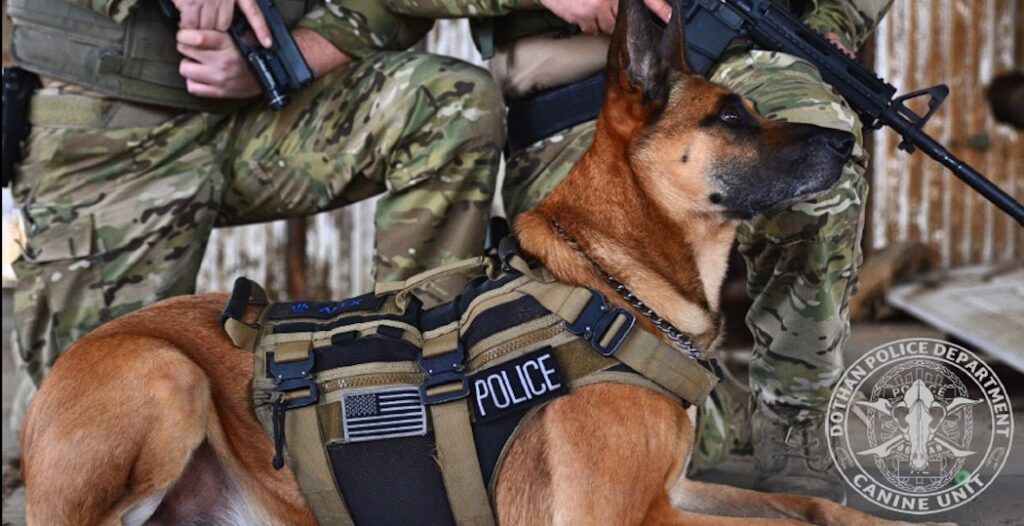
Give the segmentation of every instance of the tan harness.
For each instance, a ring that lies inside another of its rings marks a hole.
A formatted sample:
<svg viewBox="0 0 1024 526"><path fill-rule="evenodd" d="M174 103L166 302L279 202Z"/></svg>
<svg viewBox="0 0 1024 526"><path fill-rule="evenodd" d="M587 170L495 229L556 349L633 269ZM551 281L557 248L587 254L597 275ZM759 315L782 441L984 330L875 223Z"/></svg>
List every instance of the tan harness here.
<svg viewBox="0 0 1024 526"><path fill-rule="evenodd" d="M491 419L514 418L515 430L550 399L582 386L602 382L627 383L653 389L684 403L701 403L718 381L712 367L635 326L633 314L608 305L603 296L589 289L560 284L546 270L532 268L516 254L503 262L485 257L461 261L398 282L379 284L374 293L340 302L268 303L263 289L240 277L221 321L234 345L254 352L253 394L257 416L277 446L276 468L289 464L309 504L322 524L355 524L338 481L348 468L331 462L346 444L364 444L370 441L407 440L433 433L435 453L452 519L459 525L495 524L490 497L510 436L494 450L501 454L486 460L489 473L483 474L474 435ZM459 274L472 280L462 295L445 305L424 310L416 294L434 281ZM262 305L258 321L250 325L241 320L247 306Z"/></svg>

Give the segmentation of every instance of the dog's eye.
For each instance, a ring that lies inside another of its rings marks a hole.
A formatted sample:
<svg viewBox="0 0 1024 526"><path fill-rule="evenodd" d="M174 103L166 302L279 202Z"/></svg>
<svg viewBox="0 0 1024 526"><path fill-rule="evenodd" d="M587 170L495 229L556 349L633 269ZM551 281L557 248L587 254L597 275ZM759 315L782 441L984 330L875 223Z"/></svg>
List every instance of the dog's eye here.
<svg viewBox="0 0 1024 526"><path fill-rule="evenodd" d="M720 116L721 121L727 124L735 124L739 122L741 118L738 112L735 108L731 107L726 107L721 111Z"/></svg>

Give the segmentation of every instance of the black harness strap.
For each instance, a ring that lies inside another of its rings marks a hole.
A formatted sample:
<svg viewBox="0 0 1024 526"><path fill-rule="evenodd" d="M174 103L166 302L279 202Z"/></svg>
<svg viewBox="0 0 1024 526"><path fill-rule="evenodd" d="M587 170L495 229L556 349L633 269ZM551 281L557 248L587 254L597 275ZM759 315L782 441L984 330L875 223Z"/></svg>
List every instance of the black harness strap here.
<svg viewBox="0 0 1024 526"><path fill-rule="evenodd" d="M576 83L544 91L529 97L508 101L508 135L506 145L506 154L511 155L528 146L568 128L596 118L603 103L605 88L604 72L602 71Z"/></svg>

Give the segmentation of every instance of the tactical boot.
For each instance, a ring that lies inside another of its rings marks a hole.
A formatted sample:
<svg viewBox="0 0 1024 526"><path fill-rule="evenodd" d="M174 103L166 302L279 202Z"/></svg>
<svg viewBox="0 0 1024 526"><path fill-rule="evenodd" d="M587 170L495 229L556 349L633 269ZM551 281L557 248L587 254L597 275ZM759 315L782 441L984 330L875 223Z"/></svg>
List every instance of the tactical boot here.
<svg viewBox="0 0 1024 526"><path fill-rule="evenodd" d="M688 466L688 475L692 476L724 461L731 455L750 455L752 451L750 416L754 405L749 389L732 375L727 368L723 367L724 377L698 409L696 428L696 438Z"/></svg>
<svg viewBox="0 0 1024 526"><path fill-rule="evenodd" d="M752 416L753 442L756 477L754 489L761 491L822 497L845 505L846 499L846 489L828 450L825 433L824 418L817 418L807 421L788 421L777 416L765 414L769 412L759 407Z"/></svg>

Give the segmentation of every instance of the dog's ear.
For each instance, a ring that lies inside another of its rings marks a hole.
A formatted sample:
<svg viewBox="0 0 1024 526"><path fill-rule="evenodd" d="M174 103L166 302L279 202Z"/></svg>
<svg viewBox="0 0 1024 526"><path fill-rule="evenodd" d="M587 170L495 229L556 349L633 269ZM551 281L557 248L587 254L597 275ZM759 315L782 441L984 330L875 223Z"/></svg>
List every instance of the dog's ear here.
<svg viewBox="0 0 1024 526"><path fill-rule="evenodd" d="M674 15L665 28L642 0L620 0L617 22L609 52L609 88L629 92L638 90L643 96L644 103L664 103L669 93L672 70L688 74L691 70L686 61L684 23L677 7L673 11Z"/></svg>
<svg viewBox="0 0 1024 526"><path fill-rule="evenodd" d="M687 61L685 29L685 21L677 2L670 0L673 5L673 15L667 24L660 42L660 51L663 62L670 68L684 74L692 74L692 69Z"/></svg>

